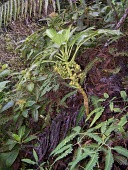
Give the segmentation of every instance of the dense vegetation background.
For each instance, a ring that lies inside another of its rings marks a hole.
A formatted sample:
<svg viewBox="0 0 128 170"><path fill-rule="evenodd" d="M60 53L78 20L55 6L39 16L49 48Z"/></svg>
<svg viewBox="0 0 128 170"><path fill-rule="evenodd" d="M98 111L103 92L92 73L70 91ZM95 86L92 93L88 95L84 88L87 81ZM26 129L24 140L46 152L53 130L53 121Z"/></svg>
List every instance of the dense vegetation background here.
<svg viewBox="0 0 128 170"><path fill-rule="evenodd" d="M128 111L128 98L127 94L128 90L128 29L128 0L122 0L118 1L114 0L97 0L93 1L75 0L56 1L42 0L10 0L8 1L0 1L0 86L0 170L28 170L26 169L40 170L127 170L128 162Z"/></svg>

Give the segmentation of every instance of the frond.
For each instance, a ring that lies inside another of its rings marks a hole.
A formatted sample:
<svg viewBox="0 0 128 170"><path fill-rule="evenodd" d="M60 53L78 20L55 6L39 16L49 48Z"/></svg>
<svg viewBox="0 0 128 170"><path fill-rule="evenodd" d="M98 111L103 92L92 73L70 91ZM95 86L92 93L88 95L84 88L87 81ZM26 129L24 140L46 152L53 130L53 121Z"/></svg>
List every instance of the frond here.
<svg viewBox="0 0 128 170"><path fill-rule="evenodd" d="M116 147L112 148L114 150L118 153L128 158L128 150L120 146L114 146Z"/></svg>
<svg viewBox="0 0 128 170"><path fill-rule="evenodd" d="M101 136L100 138L97 134L93 133L87 133L85 134L99 143L97 144L101 144L103 142Z"/></svg>
<svg viewBox="0 0 128 170"><path fill-rule="evenodd" d="M60 152L58 151L63 148L66 144L75 138L79 133L81 128L78 126L74 128L73 127L73 131L75 132L71 133L72 134L68 136L56 147L51 154L52 155L56 155L56 152Z"/></svg>
<svg viewBox="0 0 128 170"><path fill-rule="evenodd" d="M82 160L88 157L88 155L89 157L91 153L92 155L92 150L85 148L78 148L76 155L73 160L69 165L71 166L70 169L70 170L74 170L75 166Z"/></svg>
<svg viewBox="0 0 128 170"><path fill-rule="evenodd" d="M112 166L113 166L114 160L113 155L110 148L108 148L107 152L106 150L105 163L105 169L103 170L111 170Z"/></svg>
<svg viewBox="0 0 128 170"><path fill-rule="evenodd" d="M99 156L97 151L96 153L91 155L91 159L90 160L84 169L85 170L93 170L93 169L96 165L98 162L98 160Z"/></svg>
<svg viewBox="0 0 128 170"><path fill-rule="evenodd" d="M114 157L115 161L119 163L121 165L127 165L128 167L128 159L126 157L119 155L115 155Z"/></svg>

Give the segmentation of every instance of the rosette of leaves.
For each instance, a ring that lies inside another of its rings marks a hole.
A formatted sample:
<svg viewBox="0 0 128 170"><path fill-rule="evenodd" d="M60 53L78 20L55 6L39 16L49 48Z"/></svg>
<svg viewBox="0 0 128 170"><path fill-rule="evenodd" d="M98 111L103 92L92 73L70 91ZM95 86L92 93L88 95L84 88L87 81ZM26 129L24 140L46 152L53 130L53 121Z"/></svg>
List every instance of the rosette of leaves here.
<svg viewBox="0 0 128 170"><path fill-rule="evenodd" d="M84 99L84 104L87 116L89 113L89 108L88 99L87 95L83 89L80 82L85 78L87 73L92 67L95 62L101 60L97 58L93 61L86 67L84 71L81 70L80 66L76 63L75 59L82 45L86 45L89 41L92 42L96 39L94 38L101 35L101 34L118 36L121 34L119 30L113 30L101 29L95 30L95 28L91 27L87 29L80 32L76 32L76 28L72 30L70 26L68 29L63 29L58 32L55 29L51 28L46 30L46 36L47 36L51 39L50 46L49 46L43 51L41 56L39 52L39 56L37 53L37 57L36 62L45 63L51 62L55 66L53 66L55 71L63 78L65 79L69 79L70 81L69 85L77 89L82 95ZM52 41L52 46L51 44ZM45 58L44 56L45 53Z"/></svg>

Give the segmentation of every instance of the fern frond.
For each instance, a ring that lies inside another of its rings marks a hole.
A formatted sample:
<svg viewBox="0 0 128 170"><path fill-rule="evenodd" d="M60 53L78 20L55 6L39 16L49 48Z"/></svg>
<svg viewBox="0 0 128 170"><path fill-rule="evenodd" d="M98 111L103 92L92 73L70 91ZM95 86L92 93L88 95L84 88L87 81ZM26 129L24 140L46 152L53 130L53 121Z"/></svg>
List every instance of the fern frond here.
<svg viewBox="0 0 128 170"><path fill-rule="evenodd" d="M114 146L116 147L112 148L114 150L118 153L128 158L128 150L120 146Z"/></svg>
<svg viewBox="0 0 128 170"><path fill-rule="evenodd" d="M97 151L95 154L91 155L91 159L90 160L84 169L85 170L93 170L93 169L96 165L98 162L98 160L99 156Z"/></svg>
<svg viewBox="0 0 128 170"><path fill-rule="evenodd" d="M62 153L66 150L72 147L72 144L69 144L56 151L53 155L54 156L58 154L61 154Z"/></svg>
<svg viewBox="0 0 128 170"><path fill-rule="evenodd" d="M106 150L105 163L105 169L103 170L111 170L112 166L114 162L113 154L112 153L110 148L108 148L107 152Z"/></svg>
<svg viewBox="0 0 128 170"><path fill-rule="evenodd" d="M103 142L101 136L100 138L97 134L91 133L87 133L85 134L99 143L97 144L101 144Z"/></svg>
<svg viewBox="0 0 128 170"><path fill-rule="evenodd" d="M71 153L72 153L72 149L73 150L71 146L69 149L68 149L58 157L55 159L54 163L59 160L62 159Z"/></svg>
<svg viewBox="0 0 128 170"><path fill-rule="evenodd" d="M88 155L89 157L91 153L92 155L92 151L90 149L84 148L78 148L77 153L75 157L71 163L68 165L72 166L70 168L70 170L74 170L75 166L82 160L88 157Z"/></svg>
<svg viewBox="0 0 128 170"><path fill-rule="evenodd" d="M50 155L54 155L57 151L64 147L67 143L74 139L79 133L81 128L78 126L74 128L73 127L73 131L76 131L70 134L72 135L67 136L58 146L54 149Z"/></svg>
<svg viewBox="0 0 128 170"><path fill-rule="evenodd" d="M126 157L118 155L115 155L114 157L115 161L119 163L121 165L127 165L128 167L128 159Z"/></svg>

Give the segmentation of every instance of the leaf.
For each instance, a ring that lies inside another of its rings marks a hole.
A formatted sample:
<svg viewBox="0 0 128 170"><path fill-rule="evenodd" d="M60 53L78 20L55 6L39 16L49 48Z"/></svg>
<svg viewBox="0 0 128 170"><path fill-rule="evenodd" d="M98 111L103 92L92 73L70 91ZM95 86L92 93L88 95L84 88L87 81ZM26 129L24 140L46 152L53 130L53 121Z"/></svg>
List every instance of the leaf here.
<svg viewBox="0 0 128 170"><path fill-rule="evenodd" d="M29 159L22 159L22 161L29 164L34 165L37 163Z"/></svg>
<svg viewBox="0 0 128 170"><path fill-rule="evenodd" d="M60 104L61 104L67 100L65 99L67 99L73 95L76 94L77 90L74 91L67 94L61 99Z"/></svg>
<svg viewBox="0 0 128 170"><path fill-rule="evenodd" d="M13 134L12 136L17 142L21 142L21 140L20 136L16 135L18 134Z"/></svg>
<svg viewBox="0 0 128 170"><path fill-rule="evenodd" d="M34 88L34 83L32 82L27 85L27 90L30 92L32 92Z"/></svg>
<svg viewBox="0 0 128 170"><path fill-rule="evenodd" d="M9 101L1 110L0 112L3 112L9 109L10 108L14 105L14 101Z"/></svg>
<svg viewBox="0 0 128 170"><path fill-rule="evenodd" d="M89 156L90 156L91 152L92 151L86 148L78 148L77 153L74 158L72 162L68 165L72 166L70 168L70 170L74 170L76 165L82 160Z"/></svg>
<svg viewBox="0 0 128 170"><path fill-rule="evenodd" d="M104 134L107 128L107 122L106 121L102 123L101 129L101 133Z"/></svg>
<svg viewBox="0 0 128 170"><path fill-rule="evenodd" d="M1 82L0 83L0 92L5 88L6 84L10 82L11 81L3 81Z"/></svg>
<svg viewBox="0 0 128 170"><path fill-rule="evenodd" d="M93 133L86 133L86 135L98 142L99 145L103 142L101 136L100 138L97 134Z"/></svg>
<svg viewBox="0 0 128 170"><path fill-rule="evenodd" d="M94 123L99 119L102 114L104 110L104 108L103 108L98 112L96 113L95 117L94 117L92 122L90 126L90 127L93 126Z"/></svg>
<svg viewBox="0 0 128 170"><path fill-rule="evenodd" d="M14 162L16 159L19 153L19 149L16 149L10 152L5 153L1 153L1 156L6 163L6 166L11 167Z"/></svg>
<svg viewBox="0 0 128 170"><path fill-rule="evenodd" d="M111 148L120 154L128 158L128 150L120 146L116 146L113 148Z"/></svg>
<svg viewBox="0 0 128 170"><path fill-rule="evenodd" d="M26 143L31 141L38 138L36 137L38 136L32 135L30 135L30 136L26 138L23 142Z"/></svg>
<svg viewBox="0 0 128 170"><path fill-rule="evenodd" d="M21 126L18 132L18 136L22 139L23 135L24 137L25 131L25 126Z"/></svg>
<svg viewBox="0 0 128 170"><path fill-rule="evenodd" d="M66 150L72 147L72 144L69 144L63 147L58 150L53 154L54 156L58 154L61 154Z"/></svg>
<svg viewBox="0 0 128 170"><path fill-rule="evenodd" d="M32 116L34 121L37 122L39 118L39 113L37 109L33 110L32 111Z"/></svg>
<svg viewBox="0 0 128 170"><path fill-rule="evenodd" d="M85 113L85 106L84 105L82 106L81 107L77 116L76 121L76 125L78 125L81 119L84 117Z"/></svg>
<svg viewBox="0 0 128 170"><path fill-rule="evenodd" d="M95 154L91 155L91 159L90 160L84 169L85 170L93 170L93 169L96 165L97 162L98 164L98 153L96 152Z"/></svg>
<svg viewBox="0 0 128 170"><path fill-rule="evenodd" d="M38 156L35 150L33 148L33 155L36 162L38 162Z"/></svg>
<svg viewBox="0 0 128 170"><path fill-rule="evenodd" d="M9 75L10 74L10 70L5 70L0 73L0 77L4 77Z"/></svg>
<svg viewBox="0 0 128 170"><path fill-rule="evenodd" d="M22 115L24 116L22 117L28 118L28 110L23 110Z"/></svg>
<svg viewBox="0 0 128 170"><path fill-rule="evenodd" d="M105 99L109 98L109 95L106 93L104 93L104 97Z"/></svg>
<svg viewBox="0 0 128 170"><path fill-rule="evenodd" d="M124 101L127 101L127 95L125 91L120 91L120 94Z"/></svg>
<svg viewBox="0 0 128 170"><path fill-rule="evenodd" d="M128 167L128 159L125 157L119 155L115 155L114 157L115 161L116 161L121 165L127 165Z"/></svg>
<svg viewBox="0 0 128 170"><path fill-rule="evenodd" d="M78 125L77 127L73 128L74 129L72 130L76 132L73 132L72 133L59 143L57 147L52 151L50 155L53 155L54 154L63 147L69 142L75 138L79 133L81 129Z"/></svg>
<svg viewBox="0 0 128 170"><path fill-rule="evenodd" d="M55 159L54 163L59 160L62 159L71 153L72 153L72 149L73 150L71 146L69 149L68 149L58 157Z"/></svg>
<svg viewBox="0 0 128 170"><path fill-rule="evenodd" d="M112 150L108 148L108 150L104 153L106 153L105 160L105 169L103 170L111 170L112 166L114 162L113 155L111 151Z"/></svg>

